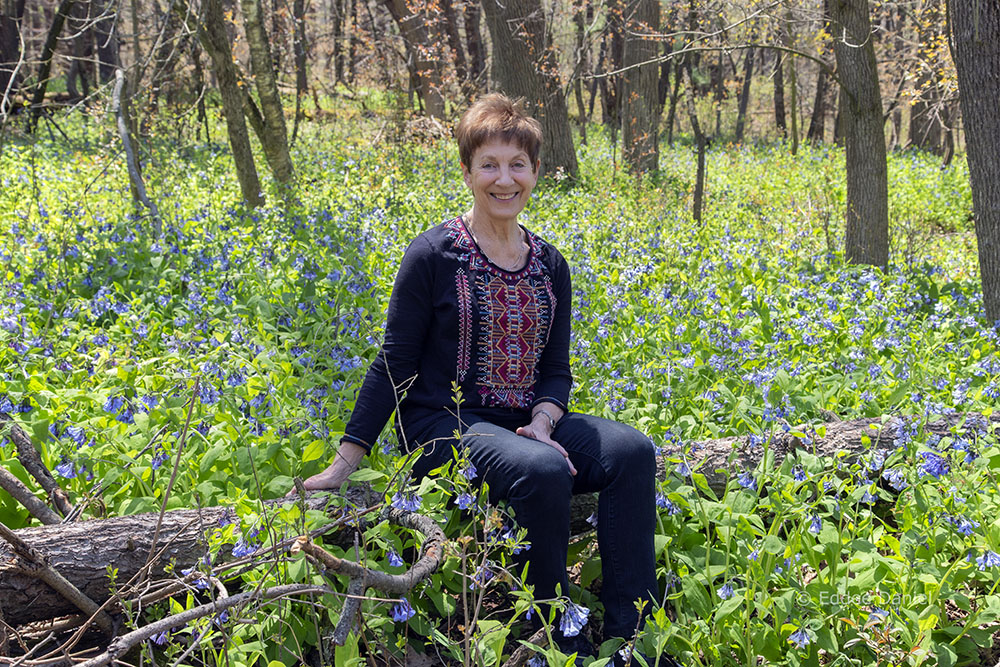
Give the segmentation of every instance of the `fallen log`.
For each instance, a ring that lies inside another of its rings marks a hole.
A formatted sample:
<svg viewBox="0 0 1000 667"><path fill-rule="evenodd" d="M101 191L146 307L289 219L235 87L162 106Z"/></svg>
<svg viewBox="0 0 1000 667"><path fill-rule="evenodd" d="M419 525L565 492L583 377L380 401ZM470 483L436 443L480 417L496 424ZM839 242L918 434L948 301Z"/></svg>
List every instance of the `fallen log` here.
<svg viewBox="0 0 1000 667"><path fill-rule="evenodd" d="M160 513L151 513L19 529L13 532L27 544L45 556L51 566L89 598L99 604L106 602L112 589L121 589L149 564L146 579L163 578L168 564L177 572L192 567L204 557L208 536L222 525L233 520L232 510L223 506L198 509L176 510L163 513L154 557L148 561ZM53 589L21 569L15 554L8 544L0 544L0 604L6 612L8 624L17 625L68 615L79 611ZM326 509L334 518L343 511L331 505L329 493L319 493L305 500L309 509ZM348 489L349 505L364 507L372 501L365 489ZM224 549L214 565L234 560L230 549ZM273 506L289 501L283 499L267 503ZM114 569L114 581L109 576L109 567Z"/></svg>
<svg viewBox="0 0 1000 667"><path fill-rule="evenodd" d="M146 563L159 513L155 513L28 528L15 531L25 542L47 556L53 567L99 605L107 600L110 587L107 566L116 567L118 588L131 579ZM778 465L786 455L800 449L825 457L835 457L844 451L855 457L871 448L892 449L897 428L907 425L906 418L894 417L885 421L875 418L822 424L823 434L806 438L795 434L813 432L807 425L776 434L767 445ZM665 446L658 460L658 476L672 475L678 461L683 461L690 469L704 474L709 486L716 492L723 490L731 474L755 468L763 458L764 446L751 444L749 437L736 437L692 443L691 447ZM173 563L176 571L193 566L204 554L205 534L227 516L228 508L214 507L197 510L175 510L164 513L158 541L158 555L147 578L162 577L166 563ZM76 611L62 597L37 580L18 571L8 546L0 544L0 607L7 611L7 623L22 624L70 614ZM985 432L1000 426L1000 415L951 415L924 425L925 432L945 436L961 425ZM591 529L585 520L597 509L595 496L578 496L574 503L574 533ZM322 494L308 498L309 507L325 507L330 496ZM223 552L219 560L231 560L231 554ZM361 507L371 504L354 500ZM362 493L352 489L348 493Z"/></svg>

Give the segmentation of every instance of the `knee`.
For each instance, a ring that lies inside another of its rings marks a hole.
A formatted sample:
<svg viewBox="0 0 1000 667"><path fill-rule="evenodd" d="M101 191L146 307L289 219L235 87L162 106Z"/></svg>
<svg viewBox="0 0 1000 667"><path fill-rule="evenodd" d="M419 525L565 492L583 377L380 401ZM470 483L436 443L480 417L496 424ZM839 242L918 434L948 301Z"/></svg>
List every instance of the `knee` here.
<svg viewBox="0 0 1000 667"><path fill-rule="evenodd" d="M612 465L618 470L628 471L630 475L640 474L644 476L654 477L656 468L655 453L652 443L649 437L632 427L621 424L618 430L615 446L610 449Z"/></svg>
<svg viewBox="0 0 1000 667"><path fill-rule="evenodd" d="M568 500L572 493L573 479L565 458L557 451L549 446L524 460L519 476L512 489L512 496L518 496L522 498L545 499L552 501L557 501L563 498Z"/></svg>

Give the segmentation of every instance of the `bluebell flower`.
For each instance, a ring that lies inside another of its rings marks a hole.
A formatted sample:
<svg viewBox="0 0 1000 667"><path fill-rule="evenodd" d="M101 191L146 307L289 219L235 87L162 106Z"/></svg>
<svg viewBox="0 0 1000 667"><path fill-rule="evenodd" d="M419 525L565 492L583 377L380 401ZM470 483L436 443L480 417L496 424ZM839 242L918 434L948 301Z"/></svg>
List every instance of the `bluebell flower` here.
<svg viewBox="0 0 1000 667"><path fill-rule="evenodd" d="M875 503L876 497L871 492L870 488L865 490L865 492L860 501L862 504L866 504L870 505Z"/></svg>
<svg viewBox="0 0 1000 667"><path fill-rule="evenodd" d="M725 582L717 591L717 594L721 600L726 600L730 598L735 594L733 588L729 582Z"/></svg>
<svg viewBox="0 0 1000 667"><path fill-rule="evenodd" d="M943 457L932 452L921 452L920 454L924 461L921 465L920 470L920 476L925 476L929 475L939 479L948 473L950 469L948 461Z"/></svg>
<svg viewBox="0 0 1000 667"><path fill-rule="evenodd" d="M797 465L792 468L793 479L798 482L802 482L807 480L807 476L805 472L801 466Z"/></svg>
<svg viewBox="0 0 1000 667"><path fill-rule="evenodd" d="M111 395L104 403L103 408L105 412L116 414L120 412L125 402L123 397L115 395Z"/></svg>
<svg viewBox="0 0 1000 667"><path fill-rule="evenodd" d="M167 453L161 447L157 446L151 461L151 468L156 471L169 457Z"/></svg>
<svg viewBox="0 0 1000 667"><path fill-rule="evenodd" d="M597 512L593 512L586 520L588 524L595 528L597 527L598 521Z"/></svg>
<svg viewBox="0 0 1000 667"><path fill-rule="evenodd" d="M474 504L474 499L472 495L468 493L460 493L456 498L456 503L459 508L463 510L467 509ZM395 497L394 500L395 503Z"/></svg>
<svg viewBox="0 0 1000 667"><path fill-rule="evenodd" d="M14 413L16 410L9 396L3 395L0 398L0 413L8 413L6 414Z"/></svg>
<svg viewBox="0 0 1000 667"><path fill-rule="evenodd" d="M79 471L75 467L73 462L64 457L61 463L55 466L55 472L62 477L68 479L75 478Z"/></svg>
<svg viewBox="0 0 1000 667"><path fill-rule="evenodd" d="M389 564L394 567L399 567L404 565L404 561L400 556L395 550L390 548L388 552L387 557Z"/></svg>
<svg viewBox="0 0 1000 667"><path fill-rule="evenodd" d="M685 478L691 476L691 471L687 464L683 462L679 462L675 467L675 473L679 476Z"/></svg>
<svg viewBox="0 0 1000 667"><path fill-rule="evenodd" d="M257 551L257 545L241 536L233 547L232 552L233 557L240 558L253 554Z"/></svg>
<svg viewBox="0 0 1000 667"><path fill-rule="evenodd" d="M391 506L401 510L413 512L417 511L420 507L421 503L421 499L416 493L399 491L392 497Z"/></svg>
<svg viewBox="0 0 1000 667"><path fill-rule="evenodd" d="M1000 554L997 553L991 550L986 550L982 555L977 557L975 560L979 570L984 570L988 568L996 567L1000 566Z"/></svg>
<svg viewBox="0 0 1000 667"><path fill-rule="evenodd" d="M477 477L477 471L475 465L471 461L467 461L465 465L461 469L461 473L464 478L471 481Z"/></svg>
<svg viewBox="0 0 1000 667"><path fill-rule="evenodd" d="M560 630L564 637L572 637L578 635L587 623L590 611L588 608L576 604L570 601L562 615L560 622Z"/></svg>
<svg viewBox="0 0 1000 667"><path fill-rule="evenodd" d="M484 586L495 576L488 563L479 567L473 577L469 585L469 590Z"/></svg>
<svg viewBox="0 0 1000 667"><path fill-rule="evenodd" d="M817 535L821 532L822 526L822 521L818 515L813 515L808 530L811 534Z"/></svg>
<svg viewBox="0 0 1000 667"><path fill-rule="evenodd" d="M788 641L792 643L797 649L803 649L812 642L812 638L809 632L804 628L800 628L789 636Z"/></svg>
<svg viewBox="0 0 1000 667"><path fill-rule="evenodd" d="M162 646L167 643L169 638L168 631L163 631L156 634L151 637L152 642L158 646Z"/></svg>
<svg viewBox="0 0 1000 667"><path fill-rule="evenodd" d="M883 470L882 478L886 480L892 488L898 492L908 487L905 477L905 473L901 470L894 468Z"/></svg>
<svg viewBox="0 0 1000 667"><path fill-rule="evenodd" d="M740 486L748 490L755 491L757 490L757 481L749 471L745 472L739 477L738 482Z"/></svg>
<svg viewBox="0 0 1000 667"><path fill-rule="evenodd" d="M415 611L404 596L391 610L391 616L394 621L399 622L405 622L415 615Z"/></svg>
<svg viewBox="0 0 1000 667"><path fill-rule="evenodd" d="M83 446L86 442L86 431L81 427L73 425L65 428L65 435L67 436L76 443L78 448Z"/></svg>

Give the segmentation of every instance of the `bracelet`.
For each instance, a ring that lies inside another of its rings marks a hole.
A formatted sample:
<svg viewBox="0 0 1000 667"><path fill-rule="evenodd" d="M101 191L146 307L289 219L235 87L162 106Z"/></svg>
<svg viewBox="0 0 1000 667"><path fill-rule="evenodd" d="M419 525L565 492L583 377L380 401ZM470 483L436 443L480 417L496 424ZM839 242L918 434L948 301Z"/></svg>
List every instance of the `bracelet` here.
<svg viewBox="0 0 1000 667"><path fill-rule="evenodd" d="M551 429L554 430L556 426L556 421L548 411L543 408L538 408L532 416L532 420L536 416L540 414L544 415L548 419Z"/></svg>

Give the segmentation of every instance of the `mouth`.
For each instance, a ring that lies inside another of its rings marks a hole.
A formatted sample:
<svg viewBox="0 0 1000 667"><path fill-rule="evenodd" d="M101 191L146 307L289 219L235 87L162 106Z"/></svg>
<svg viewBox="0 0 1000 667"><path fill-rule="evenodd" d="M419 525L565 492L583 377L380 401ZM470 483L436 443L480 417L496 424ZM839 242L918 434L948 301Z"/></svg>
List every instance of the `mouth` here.
<svg viewBox="0 0 1000 667"><path fill-rule="evenodd" d="M490 196L501 201L508 201L516 198L519 193L515 192L516 193L491 193Z"/></svg>

